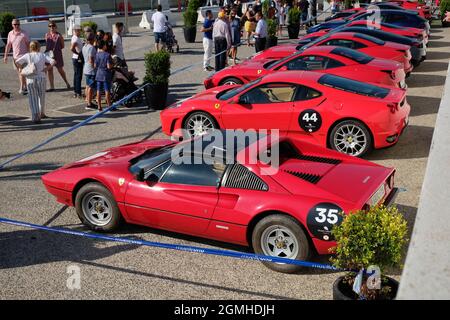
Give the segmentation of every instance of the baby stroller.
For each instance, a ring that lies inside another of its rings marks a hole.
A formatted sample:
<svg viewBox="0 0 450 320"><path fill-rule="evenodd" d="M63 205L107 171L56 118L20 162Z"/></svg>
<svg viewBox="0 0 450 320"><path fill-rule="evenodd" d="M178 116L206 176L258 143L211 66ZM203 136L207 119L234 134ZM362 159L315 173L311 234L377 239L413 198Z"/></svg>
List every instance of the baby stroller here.
<svg viewBox="0 0 450 320"><path fill-rule="evenodd" d="M113 62L113 66L112 70L113 72L112 79L111 96L112 102L118 101L124 97L137 90L138 88L134 82L138 79L134 76L134 72L128 70L128 66L126 65L125 61L116 56L112 57ZM138 103L142 102L142 92L139 92L123 104L127 107L131 107L133 103Z"/></svg>
<svg viewBox="0 0 450 320"><path fill-rule="evenodd" d="M172 25L171 24L168 20L168 18L166 15L166 47L168 52L173 53L174 53L174 46L176 46L176 51L178 54L179 50L179 46L174 34Z"/></svg>

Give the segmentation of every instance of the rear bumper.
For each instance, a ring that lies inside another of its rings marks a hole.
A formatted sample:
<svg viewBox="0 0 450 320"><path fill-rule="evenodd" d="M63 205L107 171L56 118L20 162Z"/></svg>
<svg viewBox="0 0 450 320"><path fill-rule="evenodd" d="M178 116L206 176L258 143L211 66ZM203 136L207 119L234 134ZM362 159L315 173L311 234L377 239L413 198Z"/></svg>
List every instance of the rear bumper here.
<svg viewBox="0 0 450 320"><path fill-rule="evenodd" d="M394 118L385 126L384 130L381 128L373 131L374 139L374 146L376 149L385 148L393 145L397 143L400 137L407 126L409 121L410 107L407 102L402 108L393 115Z"/></svg>

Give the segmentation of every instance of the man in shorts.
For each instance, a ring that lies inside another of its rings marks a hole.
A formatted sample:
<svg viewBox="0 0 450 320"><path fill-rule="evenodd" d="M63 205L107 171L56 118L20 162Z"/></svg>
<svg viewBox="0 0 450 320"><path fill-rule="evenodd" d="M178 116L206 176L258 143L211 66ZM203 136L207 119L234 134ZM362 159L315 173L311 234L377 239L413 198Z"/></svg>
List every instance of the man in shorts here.
<svg viewBox="0 0 450 320"><path fill-rule="evenodd" d="M163 48L164 48L166 40L166 18L164 14L162 12L162 6L158 4L157 10L152 16L151 21L152 19L153 25L153 31L155 39L155 45L156 51L158 51ZM160 47L160 43L161 41L162 45Z"/></svg>

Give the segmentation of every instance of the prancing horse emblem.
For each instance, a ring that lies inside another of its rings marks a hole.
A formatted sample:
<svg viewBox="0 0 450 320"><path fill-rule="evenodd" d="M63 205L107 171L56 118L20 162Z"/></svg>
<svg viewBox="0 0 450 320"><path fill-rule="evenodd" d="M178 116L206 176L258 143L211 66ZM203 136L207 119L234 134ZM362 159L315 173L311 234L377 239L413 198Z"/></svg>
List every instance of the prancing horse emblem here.
<svg viewBox="0 0 450 320"><path fill-rule="evenodd" d="M121 186L125 183L125 179L123 178L119 178L118 181L119 186Z"/></svg>

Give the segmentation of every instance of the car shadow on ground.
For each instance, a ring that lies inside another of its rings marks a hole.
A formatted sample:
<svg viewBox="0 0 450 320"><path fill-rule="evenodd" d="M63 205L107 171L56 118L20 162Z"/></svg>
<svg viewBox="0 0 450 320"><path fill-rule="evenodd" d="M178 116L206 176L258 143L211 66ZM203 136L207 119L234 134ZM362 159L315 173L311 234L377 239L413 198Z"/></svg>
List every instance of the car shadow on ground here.
<svg viewBox="0 0 450 320"><path fill-rule="evenodd" d="M420 88L438 86L444 85L447 76L422 74L417 73L407 79L407 84L409 88Z"/></svg>
<svg viewBox="0 0 450 320"><path fill-rule="evenodd" d="M426 62L415 68L413 71L412 77L407 79L407 80L407 84L409 82L408 79L412 79L416 76L415 72L434 72L443 71L447 70L448 66L448 63L446 62L426 61Z"/></svg>
<svg viewBox="0 0 450 320"><path fill-rule="evenodd" d="M424 158L428 157L430 147L434 128L430 127L413 125L409 125L400 137L398 143L388 148L378 149L372 151L369 155L363 158L372 161L377 160L394 159L392 160L409 159Z"/></svg>
<svg viewBox="0 0 450 320"><path fill-rule="evenodd" d="M33 180L40 179L41 176L60 167L62 165L58 163L31 163L27 164L8 166L0 170L0 181L25 180ZM20 173L18 174L7 174L9 173Z"/></svg>
<svg viewBox="0 0 450 320"><path fill-rule="evenodd" d="M411 106L410 116L417 116L429 114L435 114L438 112L441 100L440 98L429 97L417 96L408 96L407 99L408 102Z"/></svg>
<svg viewBox="0 0 450 320"><path fill-rule="evenodd" d="M440 60L449 59L450 57L450 52L432 51L427 53L427 58L425 62L427 62L430 60Z"/></svg>

